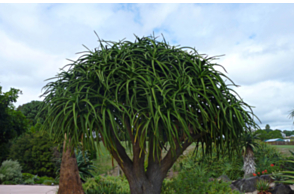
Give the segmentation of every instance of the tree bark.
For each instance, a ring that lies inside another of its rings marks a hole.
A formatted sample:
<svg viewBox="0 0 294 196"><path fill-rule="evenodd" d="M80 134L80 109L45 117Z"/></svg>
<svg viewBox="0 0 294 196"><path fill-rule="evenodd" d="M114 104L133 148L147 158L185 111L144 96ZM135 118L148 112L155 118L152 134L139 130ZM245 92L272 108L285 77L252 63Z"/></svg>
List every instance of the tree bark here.
<svg viewBox="0 0 294 196"><path fill-rule="evenodd" d="M133 152L133 160L130 159L126 152L125 148L121 144L117 137L116 139L113 128L110 123L110 131L113 137L111 138L116 147L116 151L112 148L108 149L114 158L117 162L124 173L128 181L130 186L130 190L132 194L160 194L163 181L167 174L169 170L175 162L179 156L183 153L192 142L183 137L178 140L174 138L176 145L176 149L170 149L163 159L162 154L161 156L162 150L159 144L153 144L154 140L153 139L154 136L151 134L149 138L148 159L148 164L147 171L145 171L144 163L145 161L145 154L146 144L139 146L139 139L134 140L134 136L132 132L130 124L127 118L124 122L127 130L132 142ZM202 137L208 133L204 132L192 136L192 140L196 140ZM140 138L141 132L138 132L137 138ZM103 135L102 137L102 141L104 141ZM153 157L153 150L155 155Z"/></svg>
<svg viewBox="0 0 294 196"><path fill-rule="evenodd" d="M69 146L70 138L67 143L66 145L66 134L63 146L64 151L63 152L61 166L60 170L60 174L59 187L58 194L84 194L83 188L82 187L82 183L79 174L78 166L77 165L77 161L74 153L72 147Z"/></svg>
<svg viewBox="0 0 294 196"><path fill-rule="evenodd" d="M137 178L133 176L129 182L131 194L160 194L163 180L166 177L161 174L156 174L152 176L151 179L148 179L146 175L144 178ZM154 178L155 176L159 178Z"/></svg>
<svg viewBox="0 0 294 196"><path fill-rule="evenodd" d="M244 166L243 164L244 176L244 178L249 175L251 175L251 174L256 172L254 157L254 154L252 149L249 145L246 149L246 153L244 157L243 155Z"/></svg>

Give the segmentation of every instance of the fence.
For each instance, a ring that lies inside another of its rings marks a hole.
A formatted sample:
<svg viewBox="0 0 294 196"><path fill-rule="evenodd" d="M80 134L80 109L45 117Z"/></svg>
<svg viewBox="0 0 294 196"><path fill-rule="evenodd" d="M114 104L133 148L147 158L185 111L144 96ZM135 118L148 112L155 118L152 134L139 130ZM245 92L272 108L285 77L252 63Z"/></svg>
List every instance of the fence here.
<svg viewBox="0 0 294 196"><path fill-rule="evenodd" d="M294 145L294 141L287 142L283 141L276 141L272 142L265 142L271 145Z"/></svg>

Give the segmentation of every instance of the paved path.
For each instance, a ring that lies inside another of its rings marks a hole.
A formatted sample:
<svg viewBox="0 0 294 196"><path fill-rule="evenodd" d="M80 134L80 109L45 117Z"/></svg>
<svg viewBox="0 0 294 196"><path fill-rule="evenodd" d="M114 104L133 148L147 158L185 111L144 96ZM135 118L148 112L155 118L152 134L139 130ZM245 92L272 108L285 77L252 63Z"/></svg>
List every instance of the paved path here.
<svg viewBox="0 0 294 196"><path fill-rule="evenodd" d="M56 194L58 189L58 186L54 186L38 185L0 185L0 194Z"/></svg>

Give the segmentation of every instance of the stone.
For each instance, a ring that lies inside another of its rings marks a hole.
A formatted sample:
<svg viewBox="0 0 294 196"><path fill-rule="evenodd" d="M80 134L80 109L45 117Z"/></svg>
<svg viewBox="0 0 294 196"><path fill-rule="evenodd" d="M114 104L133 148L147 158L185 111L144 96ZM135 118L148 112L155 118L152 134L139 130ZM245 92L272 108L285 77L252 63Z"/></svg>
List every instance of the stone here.
<svg viewBox="0 0 294 196"><path fill-rule="evenodd" d="M260 178L258 177L251 177L249 178L237 180L231 184L233 185L241 192L252 192L256 190L256 181Z"/></svg>
<svg viewBox="0 0 294 196"><path fill-rule="evenodd" d="M260 178L269 182L270 183L274 182L274 181L271 177L270 175L262 175L258 178Z"/></svg>
<svg viewBox="0 0 294 196"><path fill-rule="evenodd" d="M239 192L240 194L240 190L232 184L230 184L231 189L234 191L235 190Z"/></svg>
<svg viewBox="0 0 294 196"><path fill-rule="evenodd" d="M273 191L270 192L273 194L294 194L294 192L290 187L289 185L281 184L276 184L276 186L275 186Z"/></svg>
<svg viewBox="0 0 294 196"><path fill-rule="evenodd" d="M226 175L222 175L216 179L219 181L222 180L224 182L230 182L231 181L229 177Z"/></svg>
<svg viewBox="0 0 294 196"><path fill-rule="evenodd" d="M267 180L269 183L272 182L270 175L264 175L260 176L250 177L249 178L237 180L232 183L240 192L254 192L256 189L256 184L259 179Z"/></svg>

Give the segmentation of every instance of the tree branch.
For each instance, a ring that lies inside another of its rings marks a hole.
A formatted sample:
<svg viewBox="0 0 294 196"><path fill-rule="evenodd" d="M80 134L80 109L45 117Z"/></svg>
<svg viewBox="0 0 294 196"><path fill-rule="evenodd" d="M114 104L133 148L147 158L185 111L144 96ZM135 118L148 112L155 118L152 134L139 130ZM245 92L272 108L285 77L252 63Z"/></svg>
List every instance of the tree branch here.
<svg viewBox="0 0 294 196"><path fill-rule="evenodd" d="M134 137L131 131L131 127L129 122L129 118L127 117L125 117L124 120L125 125L128 133L132 142L133 146L134 144Z"/></svg>
<svg viewBox="0 0 294 196"><path fill-rule="evenodd" d="M136 125L136 131L138 132L138 136L137 140L133 142L133 165L134 171L137 176L143 176L145 172L144 170L144 166L145 154L143 151L140 157L140 154L142 150L144 151L145 146L146 148L146 143L144 140L143 149L140 147L139 140L141 136L141 130L138 130L138 128Z"/></svg>
<svg viewBox="0 0 294 196"><path fill-rule="evenodd" d="M179 143L175 138L176 148L175 152L176 151L174 155L172 153L172 149L170 148L167 154L162 161L161 171L164 173L167 173L168 171L177 159L187 148L189 146L196 140L202 137L206 134L207 134L206 132L202 132L202 133L192 136L193 140L194 141L190 141L187 139L182 143L182 147L181 148Z"/></svg>
<svg viewBox="0 0 294 196"><path fill-rule="evenodd" d="M112 155L116 160L123 171L125 171L125 169L130 170L133 164L133 163L127 154L124 147L122 146L120 142L116 137L111 124L110 122L110 130L113 137L113 138L116 148L117 151L116 151L113 149L109 149ZM128 172L130 172L129 170Z"/></svg>

